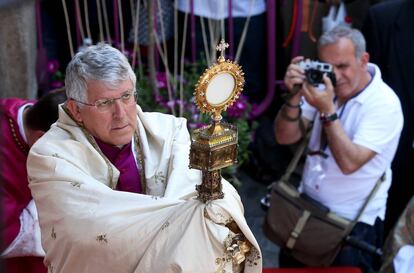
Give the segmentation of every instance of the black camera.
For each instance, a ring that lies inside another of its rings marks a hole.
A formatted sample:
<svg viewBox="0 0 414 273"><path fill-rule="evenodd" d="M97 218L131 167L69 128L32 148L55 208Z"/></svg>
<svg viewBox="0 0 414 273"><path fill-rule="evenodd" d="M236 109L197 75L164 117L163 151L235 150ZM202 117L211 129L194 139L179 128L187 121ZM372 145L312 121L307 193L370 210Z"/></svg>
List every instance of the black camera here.
<svg viewBox="0 0 414 273"><path fill-rule="evenodd" d="M336 84L336 79L335 74L334 74L332 65L330 64L317 61L307 60L305 60L298 63L299 66L305 71L306 78L309 83L315 86L319 84L324 83L323 80L323 74L326 74L330 79L334 87Z"/></svg>

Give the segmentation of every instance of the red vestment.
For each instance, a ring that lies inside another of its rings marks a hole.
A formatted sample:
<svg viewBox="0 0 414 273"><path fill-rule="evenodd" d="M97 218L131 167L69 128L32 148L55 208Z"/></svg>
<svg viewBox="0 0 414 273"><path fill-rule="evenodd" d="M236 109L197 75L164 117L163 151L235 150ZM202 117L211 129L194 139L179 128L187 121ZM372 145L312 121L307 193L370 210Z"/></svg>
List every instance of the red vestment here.
<svg viewBox="0 0 414 273"><path fill-rule="evenodd" d="M19 217L32 198L28 185L26 165L27 157L29 148L20 133L17 121L17 116L19 108L30 101L16 98L10 99L0 99L0 117L1 135L0 156L1 195L2 209L1 213L2 221L2 244L0 249L1 253L16 237L20 230L20 224ZM27 273L31 272L36 273L47 272L47 268L43 264L43 257L16 257L18 258L4 259L3 261L6 267L6 273Z"/></svg>

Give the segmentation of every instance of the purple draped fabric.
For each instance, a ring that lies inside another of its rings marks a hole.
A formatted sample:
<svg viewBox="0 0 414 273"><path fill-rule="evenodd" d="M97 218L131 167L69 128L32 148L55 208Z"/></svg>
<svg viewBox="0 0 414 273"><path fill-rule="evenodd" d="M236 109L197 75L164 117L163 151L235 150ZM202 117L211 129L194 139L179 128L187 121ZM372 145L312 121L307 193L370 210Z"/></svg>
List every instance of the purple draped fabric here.
<svg viewBox="0 0 414 273"><path fill-rule="evenodd" d="M120 174L116 189L122 191L126 191L136 193L141 193L142 191L140 175L139 171L137 167L133 152L131 146L132 146L131 142L123 147L121 148L111 145L105 143L96 138L95 139L98 145L101 150L109 160L120 172Z"/></svg>

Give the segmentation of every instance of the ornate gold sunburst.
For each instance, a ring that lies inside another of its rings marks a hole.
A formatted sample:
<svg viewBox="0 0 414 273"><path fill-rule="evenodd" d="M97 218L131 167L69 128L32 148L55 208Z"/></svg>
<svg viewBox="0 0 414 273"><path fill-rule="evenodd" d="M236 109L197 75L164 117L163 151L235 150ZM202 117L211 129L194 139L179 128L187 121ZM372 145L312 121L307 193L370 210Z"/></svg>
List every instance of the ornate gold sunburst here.
<svg viewBox="0 0 414 273"><path fill-rule="evenodd" d="M244 86L244 73L239 65L229 60L225 60L224 55L224 51L229 45L222 40L221 43L215 48L222 53L221 54L216 63L204 71L195 87L195 91L194 94L197 105L201 112L206 113L211 113L216 118L221 117L221 112L226 110L230 106L239 98Z"/></svg>

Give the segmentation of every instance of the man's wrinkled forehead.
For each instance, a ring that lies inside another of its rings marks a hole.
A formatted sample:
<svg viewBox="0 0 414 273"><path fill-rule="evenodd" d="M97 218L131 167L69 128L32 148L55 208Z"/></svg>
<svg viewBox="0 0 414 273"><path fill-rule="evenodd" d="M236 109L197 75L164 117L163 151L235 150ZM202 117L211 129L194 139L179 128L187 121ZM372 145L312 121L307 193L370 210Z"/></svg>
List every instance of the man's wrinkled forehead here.
<svg viewBox="0 0 414 273"><path fill-rule="evenodd" d="M94 99L107 98L116 97L127 92L134 92L135 88L131 80L127 79L128 80L121 80L115 83L114 82L110 82L99 80L89 80L87 83L87 89L86 91L88 98L96 98Z"/></svg>

